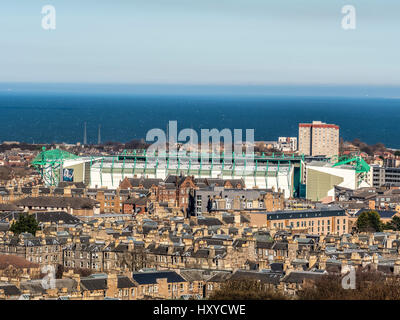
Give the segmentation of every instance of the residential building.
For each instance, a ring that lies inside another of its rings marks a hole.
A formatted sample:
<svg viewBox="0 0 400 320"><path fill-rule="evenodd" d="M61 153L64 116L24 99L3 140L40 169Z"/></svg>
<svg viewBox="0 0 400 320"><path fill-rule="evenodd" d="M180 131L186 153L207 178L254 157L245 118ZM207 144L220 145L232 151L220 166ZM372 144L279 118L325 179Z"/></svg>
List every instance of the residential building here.
<svg viewBox="0 0 400 320"><path fill-rule="evenodd" d="M314 121L310 124L304 123L299 123L299 153L301 154L315 156L320 155L324 155L329 157L338 156L339 154L339 126L332 124L327 124L320 121Z"/></svg>
<svg viewBox="0 0 400 320"><path fill-rule="evenodd" d="M297 143L297 137L279 137L278 140L278 149L284 152L293 152L297 151L298 148Z"/></svg>
<svg viewBox="0 0 400 320"><path fill-rule="evenodd" d="M245 214L250 220L249 224L252 226L271 228L281 230L303 230L311 234L317 235L336 234L341 235L348 232L348 217L343 209L335 207L326 207L319 209L299 210L293 211L285 210L266 213L268 212L249 212Z"/></svg>

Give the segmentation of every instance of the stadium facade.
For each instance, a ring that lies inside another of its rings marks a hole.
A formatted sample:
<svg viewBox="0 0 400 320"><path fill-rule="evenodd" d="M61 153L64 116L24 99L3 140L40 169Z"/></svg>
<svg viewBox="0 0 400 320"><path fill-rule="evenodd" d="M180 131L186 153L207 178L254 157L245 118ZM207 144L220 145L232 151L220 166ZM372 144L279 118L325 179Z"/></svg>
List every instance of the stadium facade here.
<svg viewBox="0 0 400 320"><path fill-rule="evenodd" d="M146 152L125 152L119 155L103 156L85 156L79 157L57 149L44 151L35 158L33 164L41 173L46 184L55 186L62 181L82 182L92 188L100 187L117 188L124 178L144 177L165 179L169 175L189 175L199 178L244 179L247 188L273 188L284 192L285 197L300 197L305 191L302 182L304 166L304 157L292 155L258 155L233 154L229 156L214 154L200 154L195 157L189 154L146 154Z"/></svg>
<svg viewBox="0 0 400 320"><path fill-rule="evenodd" d="M214 154L199 154L195 156L187 153L169 154L149 154L144 151L124 152L118 155L84 156L77 156L62 150L54 149L49 151L44 150L35 158L32 164L41 174L46 186L57 186L61 181L82 182L90 188L101 188L116 189L124 178L157 178L164 179L169 175L176 175L191 176L199 178L243 179L247 188L265 188L279 190L284 193L285 198L296 197L306 198L315 201L319 201L327 197L333 198L335 185L341 186L352 189L369 186L368 181L368 175L370 168L361 157L328 159L324 158L316 160L294 155L250 155L233 153L229 156Z"/></svg>

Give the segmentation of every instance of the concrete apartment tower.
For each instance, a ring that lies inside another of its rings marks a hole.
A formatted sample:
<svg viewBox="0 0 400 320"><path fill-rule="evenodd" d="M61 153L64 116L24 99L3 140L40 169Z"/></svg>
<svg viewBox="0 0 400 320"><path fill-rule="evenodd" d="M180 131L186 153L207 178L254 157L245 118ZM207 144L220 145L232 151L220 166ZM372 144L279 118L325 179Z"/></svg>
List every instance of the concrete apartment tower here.
<svg viewBox="0 0 400 320"><path fill-rule="evenodd" d="M327 124L320 121L314 121L310 124L300 123L299 126L299 153L301 154L314 156L319 155L324 155L328 157L331 157L339 154L339 126L332 124Z"/></svg>

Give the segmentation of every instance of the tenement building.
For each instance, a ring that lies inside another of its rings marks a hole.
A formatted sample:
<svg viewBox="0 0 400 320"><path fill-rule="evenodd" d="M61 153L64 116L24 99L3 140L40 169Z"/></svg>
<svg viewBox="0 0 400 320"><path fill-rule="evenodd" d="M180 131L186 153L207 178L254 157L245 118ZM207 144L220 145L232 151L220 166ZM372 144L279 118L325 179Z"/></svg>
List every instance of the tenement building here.
<svg viewBox="0 0 400 320"><path fill-rule="evenodd" d="M248 223L252 226L261 227L266 226L270 229L280 230L303 231L310 234L317 235L321 235L334 234L341 235L348 232L348 217L343 209L334 206L330 207L323 207L319 209L297 210L286 210L271 212L249 212L245 214L251 222Z"/></svg>
<svg viewBox="0 0 400 320"><path fill-rule="evenodd" d="M248 210L275 211L284 209L284 194L278 190L277 192L272 189L226 189L223 187L214 186L195 190L194 197L190 200L194 202L191 207L194 212L191 212L192 215L200 215L203 213L218 210L230 210L239 211Z"/></svg>

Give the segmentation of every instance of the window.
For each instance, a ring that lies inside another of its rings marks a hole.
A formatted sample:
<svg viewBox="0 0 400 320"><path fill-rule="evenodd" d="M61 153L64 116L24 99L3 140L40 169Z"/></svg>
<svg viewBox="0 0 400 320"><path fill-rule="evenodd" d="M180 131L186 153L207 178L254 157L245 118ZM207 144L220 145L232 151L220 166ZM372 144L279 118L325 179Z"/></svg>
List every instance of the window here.
<svg viewBox="0 0 400 320"><path fill-rule="evenodd" d="M184 290L184 285L182 282L180 285L180 291L183 292Z"/></svg>

